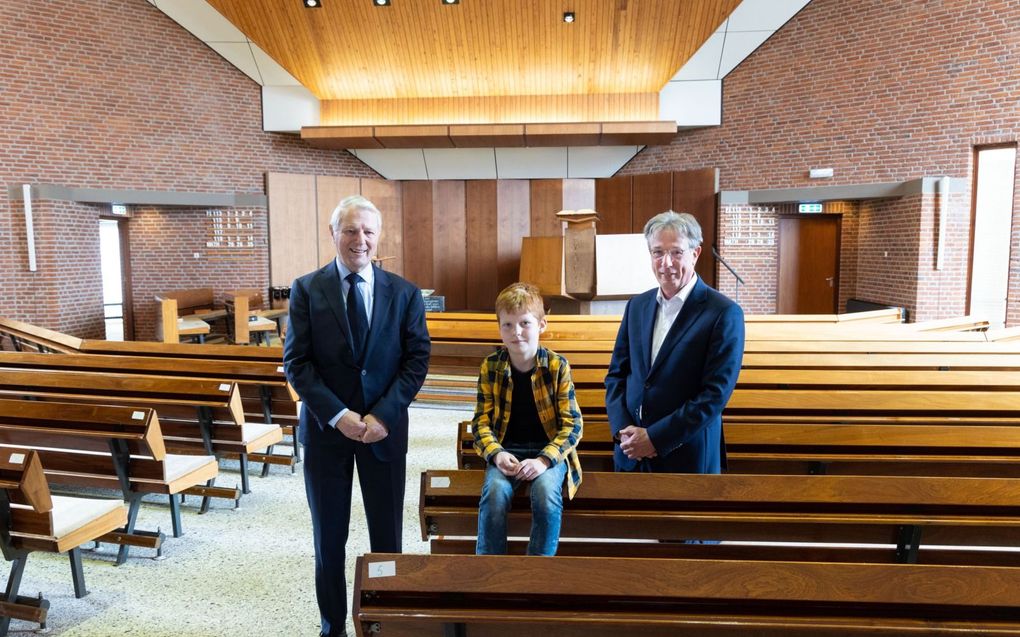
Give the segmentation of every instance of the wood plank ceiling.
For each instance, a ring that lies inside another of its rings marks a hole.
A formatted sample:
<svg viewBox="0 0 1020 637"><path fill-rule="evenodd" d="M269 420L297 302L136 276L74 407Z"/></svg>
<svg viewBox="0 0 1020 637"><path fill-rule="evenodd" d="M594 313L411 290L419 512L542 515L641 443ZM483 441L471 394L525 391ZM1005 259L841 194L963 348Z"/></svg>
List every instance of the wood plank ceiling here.
<svg viewBox="0 0 1020 637"><path fill-rule="evenodd" d="M735 8L741 0L463 0L452 6L437 0L391 0L391 6L376 7L371 0L322 0L323 8L305 9L302 0L207 0L215 8L321 100L323 126L427 125L580 122L646 122L658 119L658 92ZM567 10L576 14L573 24L562 21Z"/></svg>

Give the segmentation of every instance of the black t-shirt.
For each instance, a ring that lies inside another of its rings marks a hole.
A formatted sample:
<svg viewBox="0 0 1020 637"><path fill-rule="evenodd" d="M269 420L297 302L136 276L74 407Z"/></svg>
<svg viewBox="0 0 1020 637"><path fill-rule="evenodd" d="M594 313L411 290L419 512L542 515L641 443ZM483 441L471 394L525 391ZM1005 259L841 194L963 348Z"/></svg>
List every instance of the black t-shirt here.
<svg viewBox="0 0 1020 637"><path fill-rule="evenodd" d="M531 379L534 369L527 372L520 372L511 366L511 371L513 386L511 401L510 419L507 425L507 430L501 445L505 447L544 445L549 441L538 415L533 392Z"/></svg>

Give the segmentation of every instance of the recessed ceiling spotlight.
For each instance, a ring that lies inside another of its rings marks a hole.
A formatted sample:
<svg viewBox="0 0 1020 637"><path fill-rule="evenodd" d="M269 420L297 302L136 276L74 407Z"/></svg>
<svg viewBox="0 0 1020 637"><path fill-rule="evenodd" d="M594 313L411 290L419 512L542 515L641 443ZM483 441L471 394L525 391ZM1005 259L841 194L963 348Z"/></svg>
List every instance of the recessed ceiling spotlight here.
<svg viewBox="0 0 1020 637"><path fill-rule="evenodd" d="M390 6L390 0L373 0L374 5L379 6Z"/></svg>
<svg viewBox="0 0 1020 637"><path fill-rule="evenodd" d="M459 4L461 0L441 0L443 5L448 5Z"/></svg>
<svg viewBox="0 0 1020 637"><path fill-rule="evenodd" d="M307 8L321 8L322 4L321 0L304 0L304 6Z"/></svg>
<svg viewBox="0 0 1020 637"><path fill-rule="evenodd" d="M573 23L575 20L575 13L571 11L563 12L563 23Z"/></svg>

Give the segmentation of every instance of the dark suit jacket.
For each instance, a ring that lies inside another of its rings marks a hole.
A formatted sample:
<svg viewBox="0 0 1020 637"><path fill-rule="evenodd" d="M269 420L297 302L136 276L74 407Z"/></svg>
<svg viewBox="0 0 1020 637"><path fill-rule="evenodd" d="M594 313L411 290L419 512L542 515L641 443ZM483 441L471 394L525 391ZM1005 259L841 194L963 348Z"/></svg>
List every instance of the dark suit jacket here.
<svg viewBox="0 0 1020 637"><path fill-rule="evenodd" d="M653 470L692 473L718 473L726 466L721 414L734 388L741 365L744 342L743 312L737 304L707 285L699 278L667 335L654 364L650 361L653 327L658 309L655 289L642 293L628 302L620 328L606 380L606 404L612 432L615 438L623 428L633 424L646 428L658 455L652 462ZM637 463L625 456L617 444L613 459L618 469L633 470Z"/></svg>
<svg viewBox="0 0 1020 637"><path fill-rule="evenodd" d="M342 298L340 278L334 261L321 268L294 281L290 296L288 333L284 349L284 364L287 377L303 402L299 425L301 443L308 445L337 445L345 440L340 432L330 426L329 421L345 407L363 415L373 414L389 428L389 436L370 446L378 459L388 461L407 452L407 409L425 379L430 353L430 341L425 322L424 304L419 290L403 278L374 267L374 289L373 314L363 362L359 363L350 345L351 335Z"/></svg>

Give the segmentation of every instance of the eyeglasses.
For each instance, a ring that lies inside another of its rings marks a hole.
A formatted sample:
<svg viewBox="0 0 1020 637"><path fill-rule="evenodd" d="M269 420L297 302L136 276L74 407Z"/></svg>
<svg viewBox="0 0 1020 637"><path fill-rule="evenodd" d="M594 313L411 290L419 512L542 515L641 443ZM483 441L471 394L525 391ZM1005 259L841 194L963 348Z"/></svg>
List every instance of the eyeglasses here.
<svg viewBox="0 0 1020 637"><path fill-rule="evenodd" d="M657 261L661 260L668 254L673 261L679 261L690 251L681 249L665 250L657 249L651 251L652 258Z"/></svg>

